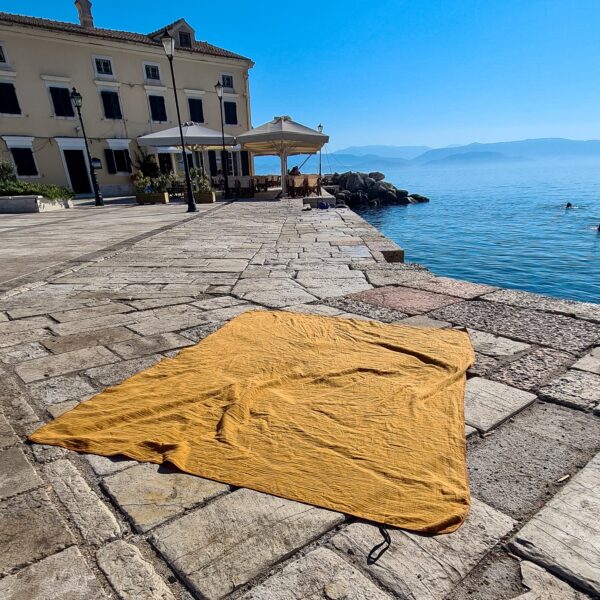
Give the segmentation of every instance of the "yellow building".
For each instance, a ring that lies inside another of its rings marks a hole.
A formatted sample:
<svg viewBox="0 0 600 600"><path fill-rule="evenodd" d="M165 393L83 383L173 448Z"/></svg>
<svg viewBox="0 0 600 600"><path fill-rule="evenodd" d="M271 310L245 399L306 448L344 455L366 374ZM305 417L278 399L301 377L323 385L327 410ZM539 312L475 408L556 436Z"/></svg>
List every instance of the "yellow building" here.
<svg viewBox="0 0 600 600"><path fill-rule="evenodd" d="M214 86L219 80L224 87L223 103L226 132L236 135L251 128L248 72L254 63L247 58L196 39L195 31L185 20L181 19L149 34L94 28L90 1L76 0L80 24L69 23L0 12L0 159L11 160L16 164L19 179L64 185L83 195L92 191L82 131L68 94L75 86L83 98L82 114L92 156L100 167L96 173L104 195L130 194L132 188L131 175L139 150L136 137L178 125L169 65L160 40L165 28L176 41L174 64L182 122L195 121L220 132L221 122L219 103ZM182 155L173 148L160 148L155 153L162 171L183 171ZM216 173L221 168L219 152L193 152L194 164ZM247 175L252 168L247 153L232 152L228 169L231 174Z"/></svg>

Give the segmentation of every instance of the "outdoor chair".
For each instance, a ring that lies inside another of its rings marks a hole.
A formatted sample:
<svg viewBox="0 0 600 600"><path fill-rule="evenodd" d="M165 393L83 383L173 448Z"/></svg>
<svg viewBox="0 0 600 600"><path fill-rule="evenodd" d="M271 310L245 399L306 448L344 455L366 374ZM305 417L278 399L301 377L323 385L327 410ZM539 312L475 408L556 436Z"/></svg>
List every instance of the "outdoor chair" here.
<svg viewBox="0 0 600 600"><path fill-rule="evenodd" d="M308 175L306 178L306 182L307 194L305 195L311 195L309 194L314 193L320 195L321 192L320 187L320 179L318 175Z"/></svg>
<svg viewBox="0 0 600 600"><path fill-rule="evenodd" d="M236 177L234 183L234 193L235 197L240 198L249 198L254 197L255 193L255 187L253 178L246 176Z"/></svg>
<svg viewBox="0 0 600 600"><path fill-rule="evenodd" d="M186 194L186 185L184 181L180 180L175 180L171 185L168 191L170 198L184 198Z"/></svg>
<svg viewBox="0 0 600 600"><path fill-rule="evenodd" d="M288 188L289 194L293 197L304 196L308 195L307 192L307 184L305 176L289 176L287 182L288 180Z"/></svg>

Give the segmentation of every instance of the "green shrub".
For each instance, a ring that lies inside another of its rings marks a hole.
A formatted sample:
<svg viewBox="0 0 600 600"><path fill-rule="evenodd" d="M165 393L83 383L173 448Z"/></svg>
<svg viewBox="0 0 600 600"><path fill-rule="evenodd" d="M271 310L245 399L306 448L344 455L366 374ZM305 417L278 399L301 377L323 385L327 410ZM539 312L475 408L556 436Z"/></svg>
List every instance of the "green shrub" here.
<svg viewBox="0 0 600 600"><path fill-rule="evenodd" d="M7 161L0 160L0 182L9 181L14 181L17 179L15 170L15 166L11 162Z"/></svg>
<svg viewBox="0 0 600 600"><path fill-rule="evenodd" d="M0 196L38 195L53 200L61 200L73 198L73 192L67 188L55 185L33 183L17 180L4 179L0 181Z"/></svg>

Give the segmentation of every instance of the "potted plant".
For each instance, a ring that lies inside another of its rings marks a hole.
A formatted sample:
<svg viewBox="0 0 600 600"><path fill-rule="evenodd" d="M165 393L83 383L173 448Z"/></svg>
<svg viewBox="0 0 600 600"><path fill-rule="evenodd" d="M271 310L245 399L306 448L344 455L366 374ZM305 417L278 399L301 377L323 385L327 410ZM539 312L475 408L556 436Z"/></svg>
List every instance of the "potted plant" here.
<svg viewBox="0 0 600 600"><path fill-rule="evenodd" d="M134 178L134 182L136 193L136 201L141 205L148 203L160 203L165 204L169 203L169 196L167 189L172 180L171 176L162 174L156 177L148 177L138 173Z"/></svg>
<svg viewBox="0 0 600 600"><path fill-rule="evenodd" d="M209 177L200 169L193 169L193 178L195 185L194 198L197 203L213 203L217 200Z"/></svg>

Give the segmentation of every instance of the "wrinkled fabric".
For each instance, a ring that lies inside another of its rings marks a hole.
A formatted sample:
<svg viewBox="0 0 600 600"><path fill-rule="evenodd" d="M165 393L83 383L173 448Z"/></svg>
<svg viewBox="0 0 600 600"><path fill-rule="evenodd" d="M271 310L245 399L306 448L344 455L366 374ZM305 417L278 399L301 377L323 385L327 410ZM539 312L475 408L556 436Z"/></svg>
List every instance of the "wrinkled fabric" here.
<svg viewBox="0 0 600 600"><path fill-rule="evenodd" d="M278 312L257 311L242 314L203 341L106 390L37 430L29 439L36 443L58 445L77 451L109 456L121 454L140 461L173 463L182 471L237 486L245 487L386 524L421 532L444 533L457 529L467 516L470 502L465 453L464 408L465 372L475 359L467 333L455 330L415 328L367 321Z"/></svg>

